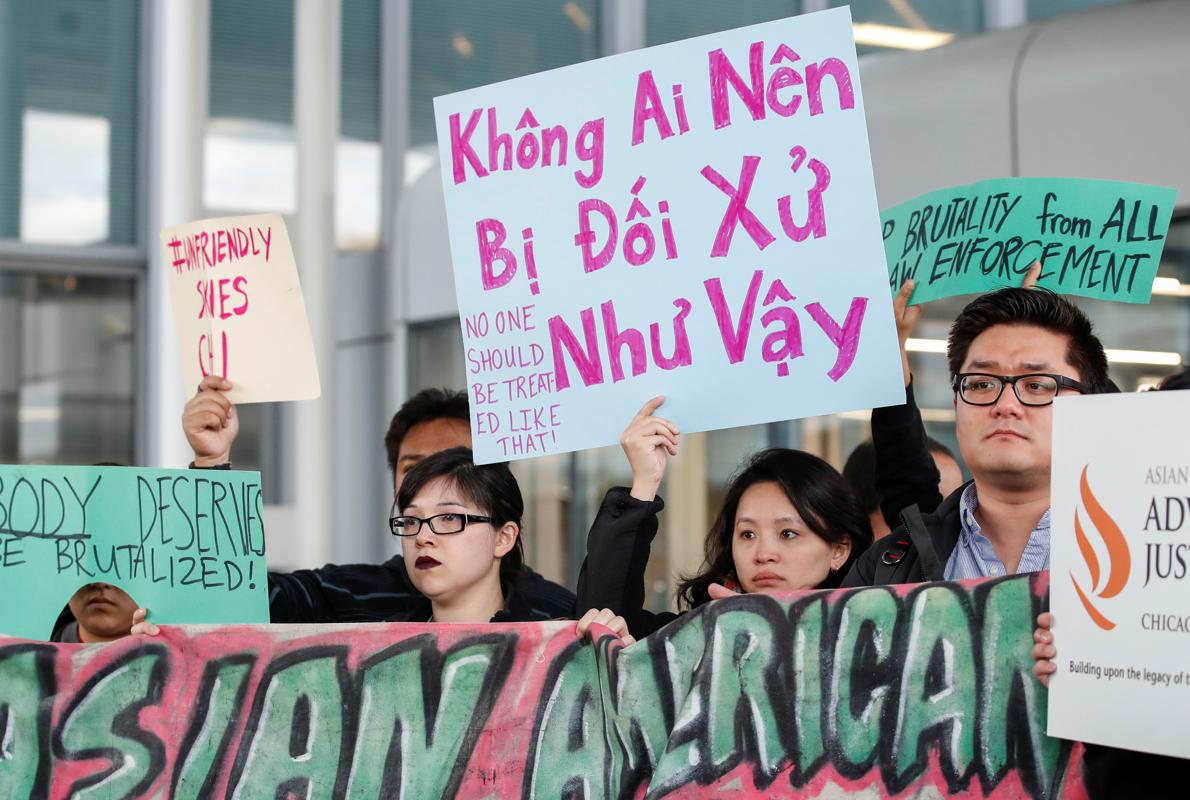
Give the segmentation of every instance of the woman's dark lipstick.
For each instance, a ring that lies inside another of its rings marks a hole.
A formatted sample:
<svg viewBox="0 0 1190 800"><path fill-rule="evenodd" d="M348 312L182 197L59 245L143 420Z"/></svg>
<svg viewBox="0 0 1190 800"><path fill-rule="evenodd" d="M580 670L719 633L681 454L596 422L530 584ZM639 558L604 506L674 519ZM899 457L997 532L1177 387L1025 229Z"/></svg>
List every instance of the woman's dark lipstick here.
<svg viewBox="0 0 1190 800"><path fill-rule="evenodd" d="M429 569L434 567L440 565L440 562L428 556L421 556L416 559L414 566L418 569Z"/></svg>

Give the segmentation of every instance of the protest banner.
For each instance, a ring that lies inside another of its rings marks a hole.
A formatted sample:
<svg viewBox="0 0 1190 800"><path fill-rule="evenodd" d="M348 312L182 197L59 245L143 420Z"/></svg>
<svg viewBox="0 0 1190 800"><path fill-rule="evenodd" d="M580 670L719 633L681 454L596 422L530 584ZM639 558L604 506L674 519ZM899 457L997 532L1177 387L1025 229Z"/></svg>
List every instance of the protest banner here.
<svg viewBox="0 0 1190 800"><path fill-rule="evenodd" d="M318 398L320 391L318 370L296 263L283 219L276 213L204 220L161 230L160 238L164 251L185 391L188 397L206 374L226 377L234 386L226 395L236 404Z"/></svg>
<svg viewBox="0 0 1190 800"><path fill-rule="evenodd" d="M40 466L0 466L0 585L12 602L0 603L0 633L31 639L48 639L59 612L77 589L92 582L109 583L124 590L160 622L184 623L268 622L268 611L261 487L259 473L222 470L167 470L120 467Z"/></svg>
<svg viewBox="0 0 1190 800"><path fill-rule="evenodd" d="M661 412L689 432L901 403L904 398L849 10L840 8L641 50L437 98L435 111L455 281L464 344L476 461L481 463L610 445L645 399L662 393L668 398Z"/></svg>
<svg viewBox="0 0 1190 800"><path fill-rule="evenodd" d="M985 292L1008 286L1018 286L1031 265L1040 260L1043 269L1037 285L1059 293L1132 303L1148 303L1176 198L1176 189L1124 182L1063 178L1009 178L983 181L931 192L882 212L882 221L890 287L895 292L905 280L913 278L917 284L909 303L917 304L952 296Z"/></svg>
<svg viewBox="0 0 1190 800"><path fill-rule="evenodd" d="M1051 680L1049 735L1184 758L1190 757L1190 739L1185 734L1185 720L1190 714L1190 576L1187 569L1190 532L1190 391L1057 398L1054 408L1052 488L1052 603L1057 671Z"/></svg>
<svg viewBox="0 0 1190 800"><path fill-rule="evenodd" d="M596 631L596 643L575 640L573 622L471 625L395 624L164 629L158 638L132 637L107 645L39 645L0 638L0 706L10 731L0 769L0 796L197 797L594 798L928 797L959 793L972 798L1084 798L1080 746L1045 737L1045 691L1031 674L1032 619L1041 606L1048 577L1045 573L973 582L810 592L784 597L749 595L708 604L629 648Z"/></svg>

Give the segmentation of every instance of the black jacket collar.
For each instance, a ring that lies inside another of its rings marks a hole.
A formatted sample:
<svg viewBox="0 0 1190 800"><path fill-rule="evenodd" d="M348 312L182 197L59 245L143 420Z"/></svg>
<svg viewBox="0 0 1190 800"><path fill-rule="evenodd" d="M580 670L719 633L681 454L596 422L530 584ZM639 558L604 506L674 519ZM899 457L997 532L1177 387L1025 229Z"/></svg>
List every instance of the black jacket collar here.
<svg viewBox="0 0 1190 800"><path fill-rule="evenodd" d="M501 582L504 593L504 608L491 617L490 622L520 622L543 621L550 619L539 612L535 612L523 591L518 591L517 587L518 583ZM393 616L387 621L400 622L429 622L432 615L432 604L428 598L419 595L412 607L407 611Z"/></svg>

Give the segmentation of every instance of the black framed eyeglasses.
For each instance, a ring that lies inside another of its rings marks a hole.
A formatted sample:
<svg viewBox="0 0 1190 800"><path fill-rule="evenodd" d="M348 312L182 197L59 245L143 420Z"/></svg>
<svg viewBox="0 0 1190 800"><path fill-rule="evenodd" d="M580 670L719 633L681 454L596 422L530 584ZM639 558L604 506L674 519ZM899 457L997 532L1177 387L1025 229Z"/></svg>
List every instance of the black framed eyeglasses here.
<svg viewBox="0 0 1190 800"><path fill-rule="evenodd" d="M1090 390L1085 384L1061 375L1045 373L1032 373L1013 376L1005 376L980 373L960 373L954 378L953 389L966 404L977 406L991 406L997 403L1002 395L1005 385L1011 384L1015 395L1021 404L1028 406L1044 406L1052 404L1055 398L1062 389L1071 389L1087 395Z"/></svg>
<svg viewBox="0 0 1190 800"><path fill-rule="evenodd" d="M425 518L420 518L415 516L405 515L390 517L390 530L393 535L403 537L416 536L420 531L423 524L428 524L431 531L437 534L453 534L462 532L469 525L475 523L492 523L492 517L462 513L444 513Z"/></svg>

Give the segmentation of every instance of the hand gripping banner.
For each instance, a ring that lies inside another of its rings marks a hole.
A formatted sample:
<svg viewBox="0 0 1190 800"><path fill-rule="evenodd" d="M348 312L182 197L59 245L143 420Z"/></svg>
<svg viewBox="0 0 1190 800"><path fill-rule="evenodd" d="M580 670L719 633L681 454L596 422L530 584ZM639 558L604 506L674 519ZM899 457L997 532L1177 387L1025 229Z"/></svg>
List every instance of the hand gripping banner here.
<svg viewBox="0 0 1190 800"><path fill-rule="evenodd" d="M959 793L966 797L1083 798L1081 746L1045 737L1045 691L1030 674L1033 621L1048 589L1048 574L983 581L801 593L781 599L755 594L709 604L628 649L601 629L593 642L574 638L573 623L532 624L179 627L106 645L57 645L0 637L0 797L98 798L596 798L909 797Z"/></svg>

